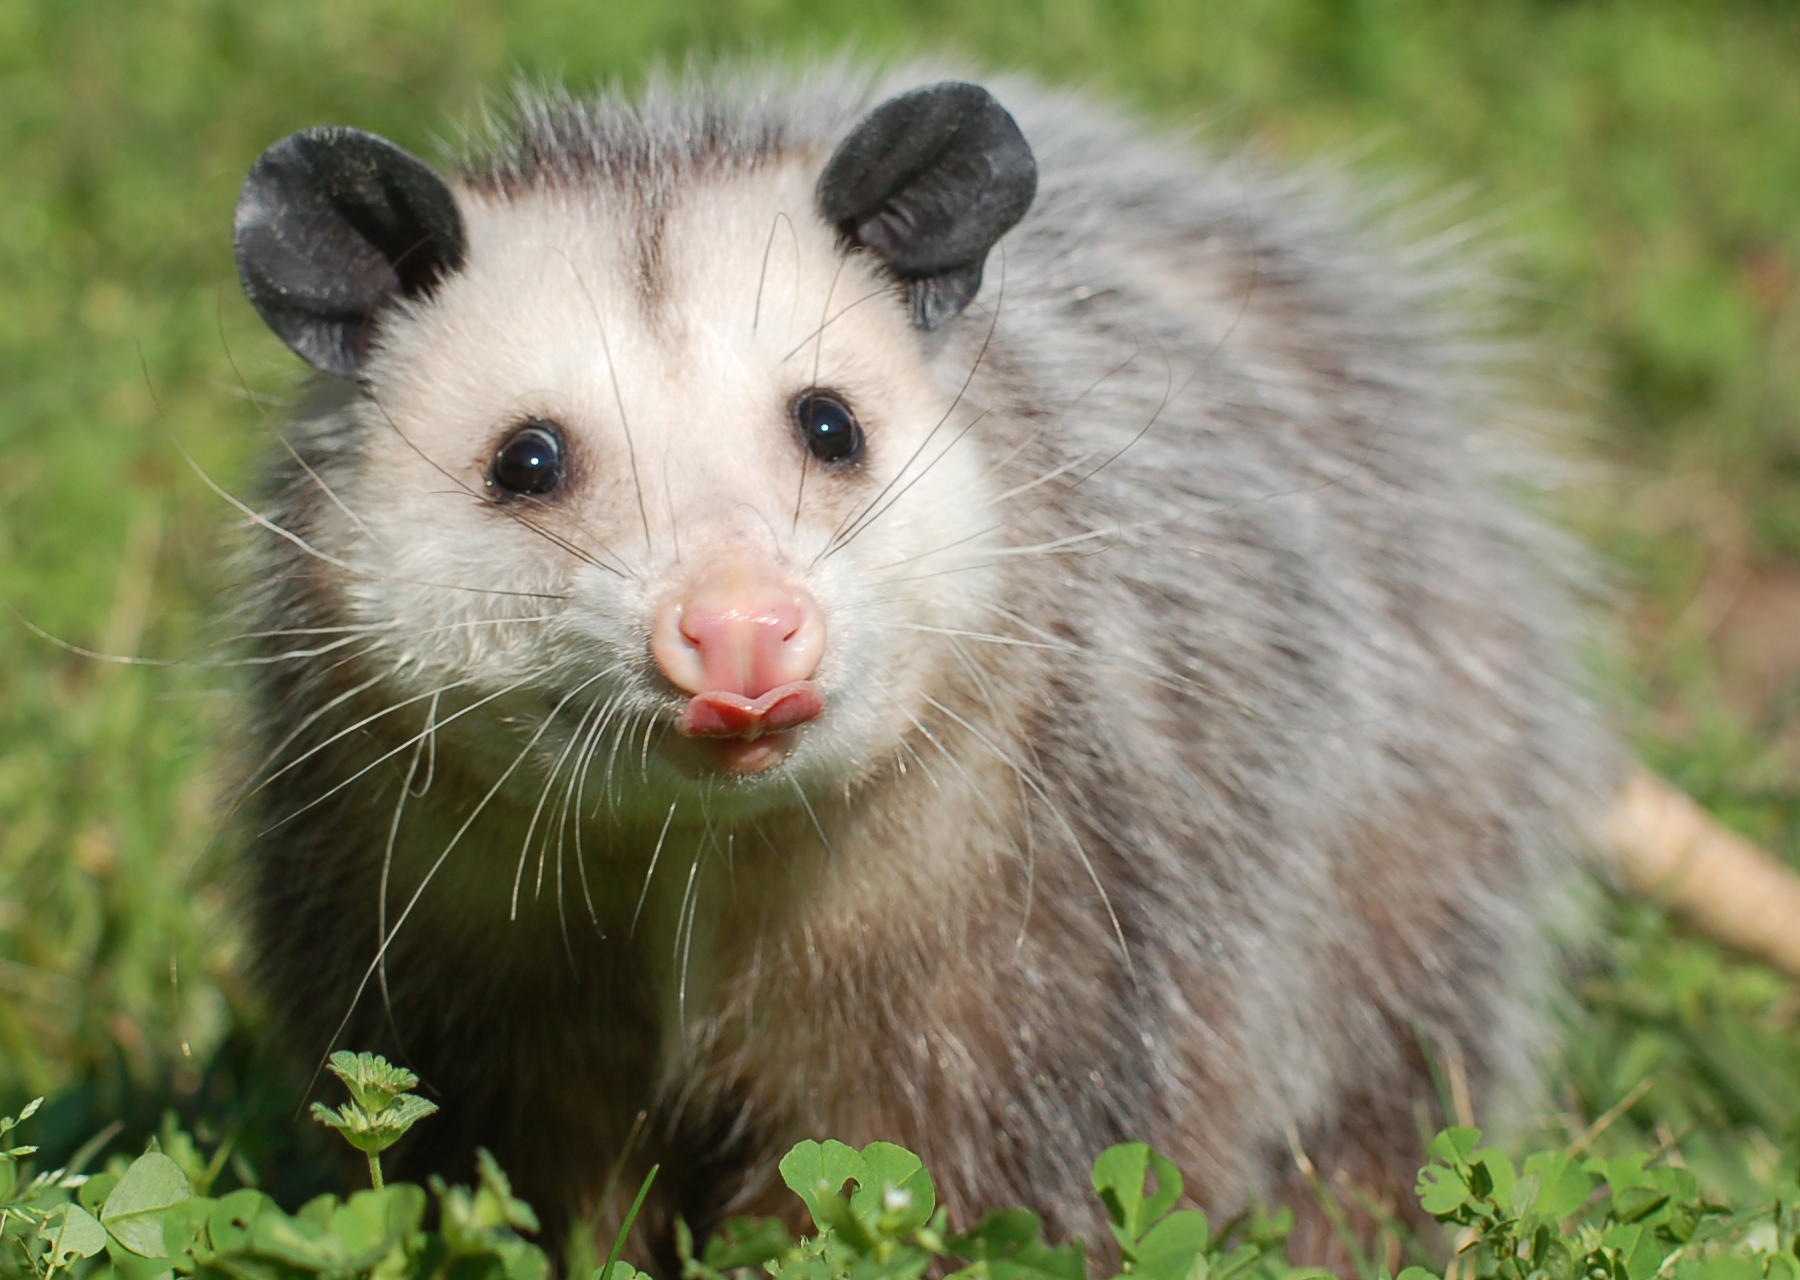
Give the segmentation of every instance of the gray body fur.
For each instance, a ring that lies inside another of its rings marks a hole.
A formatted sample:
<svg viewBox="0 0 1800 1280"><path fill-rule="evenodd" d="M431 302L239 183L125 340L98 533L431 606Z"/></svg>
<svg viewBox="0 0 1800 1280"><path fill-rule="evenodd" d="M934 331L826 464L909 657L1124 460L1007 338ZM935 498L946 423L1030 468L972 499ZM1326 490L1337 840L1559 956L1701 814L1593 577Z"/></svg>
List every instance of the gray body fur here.
<svg viewBox="0 0 1800 1280"><path fill-rule="evenodd" d="M682 815L664 849L657 819L593 797L632 788L640 738L595 765L577 855L567 821L545 871L534 847L512 918L514 860L545 775L535 760L492 797L419 897L335 1045L382 1050L420 1070L446 1114L423 1124L409 1164L466 1177L471 1146L488 1145L554 1224L592 1208L640 1110L649 1113L620 1183L663 1161L649 1229L777 1205L772 1164L798 1138L891 1139L919 1151L960 1223L991 1206L1039 1205L1057 1230L1096 1232L1086 1166L1106 1144L1142 1138L1174 1158L1201 1204L1220 1211L1294 1190L1291 1143L1404 1203L1418 1157L1414 1104L1430 1096L1420 1039L1459 1059L1484 1109L1530 1078L1584 825L1613 784L1620 757L1577 689L1576 622L1556 540L1517 512L1480 446L1509 410L1482 374L1438 265L1372 238L1332 190L1154 142L1082 102L999 83L1042 168L1036 205L993 254L978 304L924 344L943 390L986 412L966 442L993 472L1002 526L978 636L918 635L944 656L906 745L830 787L743 818ZM396 640L377 636L262 667L257 730L271 756L249 860L264 983L300 1051L323 1052L379 948L377 911L391 831L390 925L525 739L533 715L502 700L409 747L425 720L383 682ZM830 73L801 85L662 86L645 103L530 106L512 141L466 167L463 183L497 201L528 190L629 192L653 260L656 216L694 181L828 148L883 92ZM286 430L307 470L277 455L263 511L315 547L353 535L322 487L348 488L382 433L368 397L334 384ZM251 607L269 630L347 626L342 574L272 534L261 540ZM1303 1231L1302 1252L1329 1255L1327 1236ZM286 634L264 642L271 659L297 648Z"/></svg>

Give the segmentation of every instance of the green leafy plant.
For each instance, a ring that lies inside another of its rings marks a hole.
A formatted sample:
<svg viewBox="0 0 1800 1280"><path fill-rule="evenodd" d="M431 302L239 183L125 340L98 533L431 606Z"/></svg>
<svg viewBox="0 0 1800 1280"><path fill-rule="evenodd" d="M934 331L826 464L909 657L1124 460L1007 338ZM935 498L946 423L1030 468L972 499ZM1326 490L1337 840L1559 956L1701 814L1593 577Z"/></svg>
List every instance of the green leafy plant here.
<svg viewBox="0 0 1800 1280"><path fill-rule="evenodd" d="M435 1178L430 1190L438 1205L439 1231L425 1231L428 1193L416 1184L378 1185L345 1198L318 1196L290 1215L259 1189L243 1188L215 1198L201 1193L180 1163L153 1140L150 1150L101 1174L87 1176L56 1170L25 1178L20 1164L35 1148L15 1145L0 1154L0 1276L46 1280L59 1271L107 1276L107 1280L303 1280L547 1280L551 1270L543 1251L520 1234L538 1229L531 1209L512 1195L507 1179L487 1152L479 1153L475 1188L452 1187ZM368 1138L403 1130L435 1107L408 1106L404 1092L417 1080L369 1055L342 1055L332 1065L353 1093L352 1108L367 1120L332 1125L374 1161ZM35 1105L0 1123L0 1140L37 1109ZM223 1164L217 1154L209 1165L190 1158L204 1184ZM171 1147L197 1158L191 1138L174 1130Z"/></svg>
<svg viewBox="0 0 1800 1280"><path fill-rule="evenodd" d="M413 1071L391 1064L380 1055L340 1051L332 1054L327 1066L348 1087L353 1099L335 1110L316 1101L310 1111L315 1120L338 1131L350 1144L367 1156L372 1185L377 1191L384 1187L379 1155L400 1139L419 1120L438 1111L437 1105L410 1092L420 1083Z"/></svg>
<svg viewBox="0 0 1800 1280"><path fill-rule="evenodd" d="M795 1146L778 1166L783 1180L805 1204L817 1231L795 1241L776 1219L733 1219L697 1254L690 1232L678 1225L677 1244L685 1280L725 1280L733 1274L757 1269L778 1280L914 1280L935 1267L945 1267L951 1280L1086 1280L1088 1263L1083 1242L1046 1243L1040 1216L1024 1208L990 1212L968 1232L951 1234L930 1176L913 1152L877 1141L858 1151L839 1142L808 1142ZM1141 1143L1108 1148L1094 1164L1093 1185L1107 1210L1122 1259L1120 1275L1159 1280L1273 1280L1317 1274L1288 1267L1281 1251L1288 1224L1257 1215L1236 1218L1216 1235L1200 1210L1174 1208L1182 1193L1182 1179L1171 1163Z"/></svg>
<svg viewBox="0 0 1800 1280"><path fill-rule="evenodd" d="M1583 1158L1572 1149L1533 1152L1517 1170L1505 1152L1481 1145L1480 1130L1454 1127L1436 1136L1416 1187L1422 1206L1440 1222L1463 1229L1455 1266L1457 1276L1503 1280L1648 1280L1658 1276L1689 1280L1800 1280L1800 1188L1790 1175L1781 1180L1770 1203L1737 1209L1711 1201L1700 1192L1693 1173L1640 1152L1613 1158ZM1434 1273L1419 1266L1404 1270L1398 1280L1428 1280Z"/></svg>
<svg viewBox="0 0 1800 1280"><path fill-rule="evenodd" d="M350 1104L314 1112L370 1158L375 1185L344 1198L318 1195L291 1214L254 1186L208 1195L231 1144L222 1143L209 1158L169 1119L144 1153L90 1176L78 1171L88 1151L63 1168L33 1174L27 1163L37 1149L12 1137L40 1104L1 1121L0 1169L0 1280L206 1280L549 1280L553 1268L532 1235L540 1223L489 1153L480 1150L473 1187L380 1182L378 1153L433 1108L409 1093L417 1078L373 1055L339 1054L330 1064L351 1094ZM1670 1161L1674 1151L1584 1156L1597 1127L1563 1147L1532 1151L1519 1163L1465 1126L1437 1134L1416 1185L1421 1207L1457 1234L1445 1267L1409 1266L1398 1275L1357 1262L1369 1280L1800 1280L1800 1188L1790 1162L1769 1198L1732 1207L1709 1200L1692 1173ZM702 1245L678 1219L675 1240L683 1280L1002 1280L1089 1280L1090 1260L1084 1241L1050 1242L1039 1214L1023 1207L990 1212L970 1229L956 1232L919 1157L897 1145L805 1141L781 1159L779 1175L805 1208L813 1230L796 1236L776 1218L734 1218ZM1291 1217L1247 1211L1215 1229L1205 1212L1182 1204L1184 1181L1172 1162L1142 1143L1110 1147L1095 1160L1091 1176L1118 1254L1117 1280L1318 1280L1326 1273L1293 1266L1284 1254ZM658 1170L646 1176L604 1263L587 1271L589 1280L648 1280L620 1254ZM424 1226L435 1201L436 1230Z"/></svg>

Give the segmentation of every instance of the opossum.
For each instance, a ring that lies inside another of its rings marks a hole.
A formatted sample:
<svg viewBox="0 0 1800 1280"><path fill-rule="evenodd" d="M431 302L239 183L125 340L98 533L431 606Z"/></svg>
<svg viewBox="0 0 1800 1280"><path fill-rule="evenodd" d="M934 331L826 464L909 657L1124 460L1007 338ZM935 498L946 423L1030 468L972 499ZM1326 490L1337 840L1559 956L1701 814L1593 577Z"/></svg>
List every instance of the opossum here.
<svg viewBox="0 0 1800 1280"><path fill-rule="evenodd" d="M320 377L269 463L245 603L258 631L248 879L260 983L296 1051L376 1049L417 1069L444 1113L420 1125L402 1170L462 1173L486 1145L556 1231L582 1215L612 1223L650 1164L661 1164L635 1248L667 1265L672 1222L785 1209L774 1162L797 1139L894 1140L923 1156L956 1223L1013 1203L1042 1209L1052 1231L1104 1235L1086 1169L1109 1143L1145 1139L1172 1159L1209 1210L1284 1200L1301 1210L1295 1255L1331 1261L1334 1243L1295 1169L1300 1157L1407 1211L1438 1067L1490 1115L1529 1094L1564 942L1581 928L1579 854L1626 762L1582 675L1581 557L1519 502L1506 426L1521 410L1494 375L1456 263L1386 233L1350 184L1207 157L1072 94L839 67L808 73L694 73L655 80L640 98L531 93L445 174L379 137L339 126L294 133L255 162L235 213L236 258L249 301Z"/></svg>

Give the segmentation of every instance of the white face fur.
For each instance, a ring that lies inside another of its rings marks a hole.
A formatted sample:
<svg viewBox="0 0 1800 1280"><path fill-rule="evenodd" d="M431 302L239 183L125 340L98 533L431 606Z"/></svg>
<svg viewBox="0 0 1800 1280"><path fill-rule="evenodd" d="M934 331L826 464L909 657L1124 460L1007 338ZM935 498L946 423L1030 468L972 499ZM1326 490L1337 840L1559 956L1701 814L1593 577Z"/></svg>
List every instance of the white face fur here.
<svg viewBox="0 0 1800 1280"><path fill-rule="evenodd" d="M470 706L462 722L498 773L519 758L521 790L536 791L547 767L591 755L589 787L604 785L618 812L661 819L673 795L705 791L718 814L794 803L794 789L845 788L889 762L922 710L945 646L932 641L938 630L985 630L995 525L976 405L959 396L969 369L913 328L891 285L860 252L846 258L814 207L815 171L798 162L681 186L646 248L643 212L608 190L537 190L511 198L457 189L468 241L464 264L421 303L394 310L366 372L359 464L327 518L322 548L356 566L344 589L351 623L384 628L397 638L393 691L407 697L441 690L439 722ZM825 705L783 764L744 778L709 769L671 729L687 697L660 672L648 650L656 609L703 565L728 551L761 557L814 598L825 616L825 651L814 679ZM563 442L563 482L542 496L510 494L490 481L496 451L529 420L552 424ZM825 388L852 410L866 442L854 461L824 464L810 454L792 414L796 395Z"/></svg>

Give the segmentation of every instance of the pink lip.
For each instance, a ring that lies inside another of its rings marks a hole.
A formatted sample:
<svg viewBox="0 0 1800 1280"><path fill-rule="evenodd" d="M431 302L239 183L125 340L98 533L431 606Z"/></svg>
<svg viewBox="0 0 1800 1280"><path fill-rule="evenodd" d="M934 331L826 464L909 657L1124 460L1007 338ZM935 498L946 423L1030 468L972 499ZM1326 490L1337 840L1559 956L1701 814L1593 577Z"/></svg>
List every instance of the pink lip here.
<svg viewBox="0 0 1800 1280"><path fill-rule="evenodd" d="M700 693L691 699L676 725L677 731L687 737L736 740L749 742L793 728L817 718L823 710L822 698L812 681L801 680L774 688L753 700L738 694L716 691Z"/></svg>

